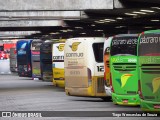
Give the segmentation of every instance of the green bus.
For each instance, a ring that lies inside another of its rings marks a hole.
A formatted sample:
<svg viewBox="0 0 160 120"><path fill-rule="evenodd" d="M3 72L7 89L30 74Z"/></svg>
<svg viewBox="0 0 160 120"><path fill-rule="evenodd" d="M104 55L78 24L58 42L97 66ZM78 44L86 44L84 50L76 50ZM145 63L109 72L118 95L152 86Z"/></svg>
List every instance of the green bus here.
<svg viewBox="0 0 160 120"><path fill-rule="evenodd" d="M110 80L111 92L112 100L114 104L125 105L139 105L140 103L140 101L138 91L138 75L137 54L137 50L138 34L120 34L122 35L117 35L113 37L110 48L110 67L111 71Z"/></svg>
<svg viewBox="0 0 160 120"><path fill-rule="evenodd" d="M160 113L160 30L149 30L151 31L146 31L141 33L138 40L138 62L140 74L139 73L140 78L139 82L138 80L139 86L140 105L143 111L159 111Z"/></svg>

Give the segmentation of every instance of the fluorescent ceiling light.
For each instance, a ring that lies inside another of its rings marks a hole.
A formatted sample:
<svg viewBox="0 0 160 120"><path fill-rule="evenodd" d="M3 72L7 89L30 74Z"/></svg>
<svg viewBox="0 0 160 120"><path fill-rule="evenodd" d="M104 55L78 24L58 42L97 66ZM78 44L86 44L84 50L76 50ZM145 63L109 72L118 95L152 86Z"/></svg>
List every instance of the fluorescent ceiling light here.
<svg viewBox="0 0 160 120"><path fill-rule="evenodd" d="M96 23L106 23L104 22L96 21Z"/></svg>
<svg viewBox="0 0 160 120"><path fill-rule="evenodd" d="M95 30L93 31L98 31L99 32L104 30Z"/></svg>
<svg viewBox="0 0 160 120"><path fill-rule="evenodd" d="M52 32L54 33L49 33L52 34L61 34L58 32Z"/></svg>
<svg viewBox="0 0 160 120"><path fill-rule="evenodd" d="M87 34L85 33L79 33L82 34Z"/></svg>
<svg viewBox="0 0 160 120"><path fill-rule="evenodd" d="M91 26L95 26L93 23Z"/></svg>
<svg viewBox="0 0 160 120"><path fill-rule="evenodd" d="M113 19L102 19L104 20L94 21L98 23L98 22L102 22L111 21L117 21Z"/></svg>
<svg viewBox="0 0 160 120"><path fill-rule="evenodd" d="M141 10L139 11L146 12L154 12L156 11L148 10Z"/></svg>
<svg viewBox="0 0 160 120"><path fill-rule="evenodd" d="M74 30L68 29L67 30L67 31L71 31L70 32Z"/></svg>
<svg viewBox="0 0 160 120"><path fill-rule="evenodd" d="M152 7L150 8L156 9L160 9L160 7Z"/></svg>
<svg viewBox="0 0 160 120"><path fill-rule="evenodd" d="M77 29L83 29L83 27L74 27Z"/></svg>
<svg viewBox="0 0 160 120"><path fill-rule="evenodd" d="M117 26L114 28L122 28L127 26Z"/></svg>
<svg viewBox="0 0 160 120"><path fill-rule="evenodd" d="M122 17L118 17L115 19L120 19L118 20L124 19Z"/></svg>
<svg viewBox="0 0 160 120"><path fill-rule="evenodd" d="M157 9L158 9L159 11L160 7L152 7L150 8Z"/></svg>
<svg viewBox="0 0 160 120"><path fill-rule="evenodd" d="M151 20L151 21L156 22L160 21L160 20L156 19L155 20Z"/></svg>
<svg viewBox="0 0 160 120"><path fill-rule="evenodd" d="M133 13L140 14L148 14L144 12L135 12L137 11L133 12Z"/></svg>
<svg viewBox="0 0 160 120"><path fill-rule="evenodd" d="M103 22L106 20L104 19L102 20L97 21L100 22L98 21Z"/></svg>
<svg viewBox="0 0 160 120"><path fill-rule="evenodd" d="M111 19L103 19L106 21L115 21L117 20Z"/></svg>
<svg viewBox="0 0 160 120"><path fill-rule="evenodd" d="M69 32L66 30L59 30L62 32Z"/></svg>
<svg viewBox="0 0 160 120"><path fill-rule="evenodd" d="M126 13L124 14L129 15L133 15L134 16L138 14Z"/></svg>

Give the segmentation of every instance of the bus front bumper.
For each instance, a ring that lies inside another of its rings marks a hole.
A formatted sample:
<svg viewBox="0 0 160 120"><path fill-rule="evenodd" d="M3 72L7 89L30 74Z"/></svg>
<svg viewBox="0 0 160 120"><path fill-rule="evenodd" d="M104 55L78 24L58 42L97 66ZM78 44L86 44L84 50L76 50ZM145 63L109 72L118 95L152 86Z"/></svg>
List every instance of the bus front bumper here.
<svg viewBox="0 0 160 120"><path fill-rule="evenodd" d="M69 88L65 87L65 91L67 95L73 96L77 96L90 97L106 97L107 96L105 92L101 93L95 93L92 88L93 87L83 88L79 88L77 87L73 88Z"/></svg>
<svg viewBox="0 0 160 120"><path fill-rule="evenodd" d="M53 77L52 72L43 72L43 79L42 77L43 81L53 82L51 81L53 81Z"/></svg>
<svg viewBox="0 0 160 120"><path fill-rule="evenodd" d="M140 105L140 101L139 96L138 94L134 95L118 95L114 93L111 93L113 103L115 104L122 105L135 106Z"/></svg>
<svg viewBox="0 0 160 120"><path fill-rule="evenodd" d="M145 100L140 99L140 106L143 111L152 111L150 112L155 111L160 112L160 108L156 108L153 106L158 105L160 105L160 102L147 101Z"/></svg>
<svg viewBox="0 0 160 120"><path fill-rule="evenodd" d="M64 88L65 87L64 83L65 85L65 81L63 80L54 80L53 78L53 85L55 86Z"/></svg>

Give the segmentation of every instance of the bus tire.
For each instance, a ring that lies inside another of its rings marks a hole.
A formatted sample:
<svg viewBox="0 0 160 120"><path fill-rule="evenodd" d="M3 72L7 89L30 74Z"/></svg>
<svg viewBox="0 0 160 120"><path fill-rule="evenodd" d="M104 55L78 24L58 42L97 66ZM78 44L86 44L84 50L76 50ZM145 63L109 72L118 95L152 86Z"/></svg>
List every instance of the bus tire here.
<svg viewBox="0 0 160 120"><path fill-rule="evenodd" d="M110 102L111 101L111 97L109 96L107 97L102 97L101 99L106 102Z"/></svg>

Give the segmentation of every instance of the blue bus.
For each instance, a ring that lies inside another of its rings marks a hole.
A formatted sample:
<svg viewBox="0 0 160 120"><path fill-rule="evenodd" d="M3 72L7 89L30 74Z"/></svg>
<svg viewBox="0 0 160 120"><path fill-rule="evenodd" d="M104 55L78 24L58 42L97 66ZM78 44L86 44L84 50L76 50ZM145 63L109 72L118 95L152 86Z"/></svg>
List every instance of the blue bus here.
<svg viewBox="0 0 160 120"><path fill-rule="evenodd" d="M40 62L40 45L41 45L43 41L39 39L36 39L32 41L31 48L31 55L32 69L32 79L37 78L41 79L41 75Z"/></svg>
<svg viewBox="0 0 160 120"><path fill-rule="evenodd" d="M46 41L42 43L40 47L40 62L41 72L41 76L42 80L47 81L53 82L52 81L53 77L52 68L52 46L53 42L51 41Z"/></svg>
<svg viewBox="0 0 160 120"><path fill-rule="evenodd" d="M16 45L17 55L17 61L18 75L24 77L32 77L32 71L31 56L31 51L30 47L31 49L31 44L32 40L29 40L25 39L27 40L22 40L18 41Z"/></svg>

